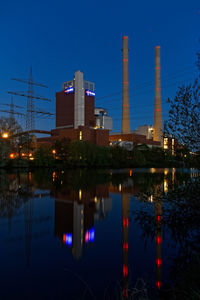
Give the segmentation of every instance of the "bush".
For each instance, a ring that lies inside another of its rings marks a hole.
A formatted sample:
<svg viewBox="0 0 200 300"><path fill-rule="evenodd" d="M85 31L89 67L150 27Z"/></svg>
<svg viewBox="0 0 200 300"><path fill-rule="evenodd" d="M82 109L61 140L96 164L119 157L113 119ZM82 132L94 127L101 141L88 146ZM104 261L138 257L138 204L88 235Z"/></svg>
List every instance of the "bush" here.
<svg viewBox="0 0 200 300"><path fill-rule="evenodd" d="M44 146L37 149L34 154L34 166L39 166L50 167L54 165L54 161L55 161L50 147L44 147Z"/></svg>

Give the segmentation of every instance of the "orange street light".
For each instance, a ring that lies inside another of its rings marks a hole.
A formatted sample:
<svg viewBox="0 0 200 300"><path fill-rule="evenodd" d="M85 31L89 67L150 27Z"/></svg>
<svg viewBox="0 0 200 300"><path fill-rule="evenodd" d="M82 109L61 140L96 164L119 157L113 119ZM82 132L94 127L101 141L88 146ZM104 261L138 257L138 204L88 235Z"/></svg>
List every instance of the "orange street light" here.
<svg viewBox="0 0 200 300"><path fill-rule="evenodd" d="M5 131L2 135L2 138L7 139L9 136L10 135L6 132Z"/></svg>
<svg viewBox="0 0 200 300"><path fill-rule="evenodd" d="M10 156L11 159L15 158L14 157L14 153L11 153Z"/></svg>

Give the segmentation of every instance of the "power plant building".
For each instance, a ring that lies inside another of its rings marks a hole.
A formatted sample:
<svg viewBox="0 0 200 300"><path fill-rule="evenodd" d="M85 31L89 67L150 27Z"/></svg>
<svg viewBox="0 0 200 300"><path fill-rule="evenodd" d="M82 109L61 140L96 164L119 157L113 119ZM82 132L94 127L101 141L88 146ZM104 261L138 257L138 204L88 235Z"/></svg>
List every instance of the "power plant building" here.
<svg viewBox="0 0 200 300"><path fill-rule="evenodd" d="M51 144L60 139L66 138L70 140L79 140L88 141L94 143L98 145L109 146L109 132L112 128L112 119L108 117L106 111L103 116L95 115L98 111L95 111L95 86L93 82L87 81L83 79L83 73L80 71L76 71L75 75L73 80L67 81L62 84L62 90L56 93L56 128L51 131L51 137L47 138L41 138L37 141L39 145L47 143Z"/></svg>
<svg viewBox="0 0 200 300"><path fill-rule="evenodd" d="M87 126L93 128L95 126L94 104L95 100L94 83L83 80L83 73L78 70L75 74L74 79L63 83L63 91L56 93L56 129L63 128L72 128L76 129L80 126Z"/></svg>
<svg viewBox="0 0 200 300"><path fill-rule="evenodd" d="M121 132L109 134L113 127L113 123L112 119L104 108L95 108L95 86L93 82L85 80L81 71L76 71L73 79L68 81L63 82L61 91L56 93L56 128L51 131L51 137L47 138L41 138L37 140L38 145L46 143L53 144L56 140L66 138L70 140L79 140L88 141L96 144L105 146L119 144L124 146L127 142L127 147L133 146L139 144L145 144L151 147L158 147L163 146L162 119L161 94L160 61L160 46L155 46L155 94L154 117L154 123L153 127L148 125L139 126L138 128L132 131L130 130L129 93L129 61L128 36L122 36L122 42L123 46L122 65L122 121Z"/></svg>

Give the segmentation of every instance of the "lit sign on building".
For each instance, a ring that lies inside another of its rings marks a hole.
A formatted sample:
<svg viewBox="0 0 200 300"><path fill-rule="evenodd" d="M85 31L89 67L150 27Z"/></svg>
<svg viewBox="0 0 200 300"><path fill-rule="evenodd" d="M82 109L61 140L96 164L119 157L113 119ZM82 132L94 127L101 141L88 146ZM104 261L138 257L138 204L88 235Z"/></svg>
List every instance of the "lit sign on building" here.
<svg viewBox="0 0 200 300"><path fill-rule="evenodd" d="M85 234L85 241L86 243L91 242L95 241L94 240L95 234L94 228L90 228L92 229L86 231Z"/></svg>
<svg viewBox="0 0 200 300"><path fill-rule="evenodd" d="M72 234L70 233L68 234L63 234L63 243L69 246L73 245L72 244Z"/></svg>
<svg viewBox="0 0 200 300"><path fill-rule="evenodd" d="M67 94L72 93L74 93L74 89L75 91L74 87L69 87L65 89L65 93Z"/></svg>
<svg viewBox="0 0 200 300"><path fill-rule="evenodd" d="M92 91L87 89L88 90L85 90L86 95L89 96L95 96L95 92Z"/></svg>

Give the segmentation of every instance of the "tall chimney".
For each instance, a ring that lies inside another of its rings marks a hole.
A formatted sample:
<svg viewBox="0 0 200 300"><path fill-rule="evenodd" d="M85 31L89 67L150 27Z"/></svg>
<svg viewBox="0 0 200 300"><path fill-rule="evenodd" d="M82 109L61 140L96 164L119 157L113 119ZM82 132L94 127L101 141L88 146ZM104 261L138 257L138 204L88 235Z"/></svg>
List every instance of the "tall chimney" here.
<svg viewBox="0 0 200 300"><path fill-rule="evenodd" d="M122 133L130 133L129 111L129 85L128 66L128 36L123 36L123 78L123 97L122 116Z"/></svg>
<svg viewBox="0 0 200 300"><path fill-rule="evenodd" d="M161 85L160 66L160 46L156 46L155 49L155 102L154 119L154 123L153 140L161 142L161 147L163 144L162 123L162 117L161 98Z"/></svg>

